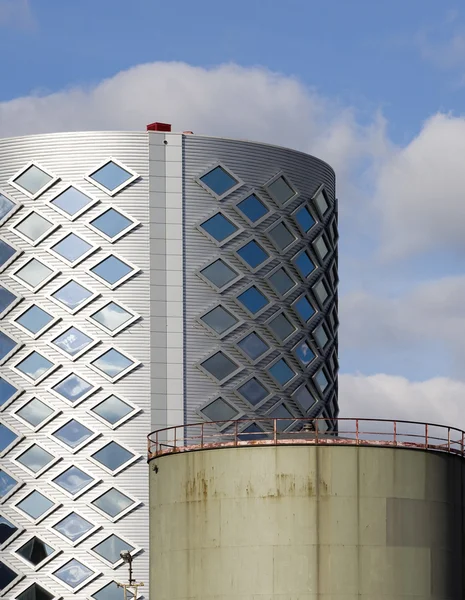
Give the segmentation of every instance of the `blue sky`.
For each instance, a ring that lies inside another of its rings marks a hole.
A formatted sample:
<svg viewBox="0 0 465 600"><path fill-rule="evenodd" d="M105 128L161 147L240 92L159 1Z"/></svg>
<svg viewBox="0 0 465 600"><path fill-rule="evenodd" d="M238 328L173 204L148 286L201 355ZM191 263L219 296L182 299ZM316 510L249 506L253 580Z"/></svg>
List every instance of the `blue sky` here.
<svg viewBox="0 0 465 600"><path fill-rule="evenodd" d="M81 0L72 3L61 0L0 0L0 53L5 59L0 62L0 136L70 129L142 128L153 119L172 121L178 129L262 139L307 150L332 162L338 173L341 220L340 268L341 290L341 402L363 411L371 410L385 416L387 405L409 417L405 404L441 421L443 396L453 398L451 411L462 417L461 394L465 392L462 369L465 352L464 266L465 250L465 211L462 207L465 176L460 157L465 154L465 125L463 101L465 88L465 8L458 3L423 0L376 2L365 0L238 0L230 4L211 0L161 2L154 0Z"/></svg>

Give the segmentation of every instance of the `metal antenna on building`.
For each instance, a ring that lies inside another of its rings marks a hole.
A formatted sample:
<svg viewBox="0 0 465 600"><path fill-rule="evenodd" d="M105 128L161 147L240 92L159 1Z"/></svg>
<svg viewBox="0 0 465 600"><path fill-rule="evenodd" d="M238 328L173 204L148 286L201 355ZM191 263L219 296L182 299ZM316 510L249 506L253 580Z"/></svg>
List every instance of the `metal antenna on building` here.
<svg viewBox="0 0 465 600"><path fill-rule="evenodd" d="M139 588L144 586L144 582L137 582L133 577L133 573L132 568L133 558L129 551L125 550L120 553L120 556L124 563L128 564L129 570L129 583L117 583L117 586L123 588L124 600L129 600L128 593L128 589L132 594L131 600L137 600Z"/></svg>

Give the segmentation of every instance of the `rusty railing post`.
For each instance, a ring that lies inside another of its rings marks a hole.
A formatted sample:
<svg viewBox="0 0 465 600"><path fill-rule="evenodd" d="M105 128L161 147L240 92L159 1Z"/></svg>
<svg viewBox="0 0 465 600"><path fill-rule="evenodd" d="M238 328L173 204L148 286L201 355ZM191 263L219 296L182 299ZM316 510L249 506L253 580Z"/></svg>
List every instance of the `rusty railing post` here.
<svg viewBox="0 0 465 600"><path fill-rule="evenodd" d="M397 422L395 421L393 422L394 428L394 445L397 446Z"/></svg>
<svg viewBox="0 0 465 600"><path fill-rule="evenodd" d="M204 424L202 421L201 426L201 447L203 450L204 444Z"/></svg>
<svg viewBox="0 0 465 600"><path fill-rule="evenodd" d="M234 435L234 446L237 446L238 440L238 422L239 421L235 420Z"/></svg>
<svg viewBox="0 0 465 600"><path fill-rule="evenodd" d="M425 448L428 448L428 425L426 422L425 427Z"/></svg>
<svg viewBox="0 0 465 600"><path fill-rule="evenodd" d="M156 451L157 456L160 449L159 448L158 431L157 429L156 436L156 444L155 442L156 450Z"/></svg>
<svg viewBox="0 0 465 600"><path fill-rule="evenodd" d="M274 418L273 421L273 439L275 446L277 443L277 418Z"/></svg>
<svg viewBox="0 0 465 600"><path fill-rule="evenodd" d="M360 444L359 443L359 420L357 417L356 422L356 445Z"/></svg>
<svg viewBox="0 0 465 600"><path fill-rule="evenodd" d="M174 450L178 449L177 448L177 426L175 426L174 429Z"/></svg>
<svg viewBox="0 0 465 600"><path fill-rule="evenodd" d="M448 452L450 453L451 448L450 445L451 440L450 437L451 432L450 431L450 427L448 427Z"/></svg>
<svg viewBox="0 0 465 600"><path fill-rule="evenodd" d="M464 433L462 430L461 446L461 453L463 457L464 454Z"/></svg>

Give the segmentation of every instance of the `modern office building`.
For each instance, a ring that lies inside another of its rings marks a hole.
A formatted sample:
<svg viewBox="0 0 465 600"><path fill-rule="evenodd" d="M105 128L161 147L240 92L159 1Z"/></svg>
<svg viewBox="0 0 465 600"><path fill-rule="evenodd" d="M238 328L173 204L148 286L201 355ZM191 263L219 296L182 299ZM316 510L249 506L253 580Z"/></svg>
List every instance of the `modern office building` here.
<svg viewBox="0 0 465 600"><path fill-rule="evenodd" d="M334 429L337 412L337 212L334 171L322 160L294 151L265 144L171 132L169 127L154 123L142 132L60 133L0 140L0 596L13 600L89 599L120 600L123 592L114 583L126 579L119 552L128 549L135 557L135 576L147 583L143 596L149 598L148 472L146 462L146 435L153 429L202 421L215 431L259 434L267 425L260 417L281 417L280 428L292 431L298 417L324 417L325 428ZM241 417L253 418L245 427Z"/></svg>

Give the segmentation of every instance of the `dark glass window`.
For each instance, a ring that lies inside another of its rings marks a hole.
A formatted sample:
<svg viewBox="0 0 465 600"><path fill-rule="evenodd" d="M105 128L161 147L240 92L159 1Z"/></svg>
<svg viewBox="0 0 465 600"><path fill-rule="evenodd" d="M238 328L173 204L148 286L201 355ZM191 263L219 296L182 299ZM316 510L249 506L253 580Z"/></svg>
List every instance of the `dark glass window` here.
<svg viewBox="0 0 465 600"><path fill-rule="evenodd" d="M252 332L240 341L238 345L245 354L253 361L257 360L259 358L269 350L270 346L256 333Z"/></svg>
<svg viewBox="0 0 465 600"><path fill-rule="evenodd" d="M289 276L285 269L281 267L271 275L269 277L269 281L272 286L279 295L283 296L293 289L296 285L295 281Z"/></svg>
<svg viewBox="0 0 465 600"><path fill-rule="evenodd" d="M279 384L283 386L293 379L295 373L288 364L285 359L281 358L273 365L269 368L269 372L272 376Z"/></svg>
<svg viewBox="0 0 465 600"><path fill-rule="evenodd" d="M222 306L218 306L201 317L201 320L218 334L221 335L233 327L238 323L238 319L223 307Z"/></svg>
<svg viewBox="0 0 465 600"><path fill-rule="evenodd" d="M233 281L238 277L238 273L230 267L225 262L220 259L218 259L200 271L203 276L210 281L213 285L219 289L221 289Z"/></svg>
<svg viewBox="0 0 465 600"><path fill-rule="evenodd" d="M232 177L227 171L220 166L217 166L206 174L200 177L200 181L216 194L218 196L222 196L238 184L237 180Z"/></svg>
<svg viewBox="0 0 465 600"><path fill-rule="evenodd" d="M10 538L18 531L18 527L10 521L4 517L0 515L0 544L4 543Z"/></svg>
<svg viewBox="0 0 465 600"><path fill-rule="evenodd" d="M270 435L263 431L261 427L254 422L250 425L243 429L242 433L237 437L242 441L248 441L266 439L270 437Z"/></svg>
<svg viewBox="0 0 465 600"><path fill-rule="evenodd" d="M229 403L222 398L218 398L200 410L206 417L212 421L225 421L233 419L239 414L237 410Z"/></svg>
<svg viewBox="0 0 465 600"><path fill-rule="evenodd" d="M269 396L269 392L261 382L257 378L253 377L247 381L239 387L237 388L237 392L247 401L253 406L255 406L261 402Z"/></svg>
<svg viewBox="0 0 465 600"><path fill-rule="evenodd" d="M308 233L315 224L315 220L310 212L307 207L308 206L303 205L296 210L294 214L294 217L301 230L305 233Z"/></svg>
<svg viewBox="0 0 465 600"><path fill-rule="evenodd" d="M293 260L295 265L302 276L302 277L307 278L315 270L315 266L313 262L306 251L304 251L297 255Z"/></svg>
<svg viewBox="0 0 465 600"><path fill-rule="evenodd" d="M277 249L280 251L285 251L296 239L285 223L281 222L274 226L268 231L268 235Z"/></svg>
<svg viewBox="0 0 465 600"><path fill-rule="evenodd" d="M202 223L201 228L205 230L210 236L220 243L233 235L238 229L238 227L221 213L218 213Z"/></svg>
<svg viewBox="0 0 465 600"><path fill-rule="evenodd" d="M32 585L22 592L17 596L17 600L53 600L54 595L43 588L37 583L33 583Z"/></svg>
<svg viewBox="0 0 465 600"><path fill-rule="evenodd" d="M258 267L269 258L269 254L264 250L260 244L254 240L252 240L237 250L237 254L253 269L256 269Z"/></svg>
<svg viewBox="0 0 465 600"><path fill-rule="evenodd" d="M304 413L307 413L315 404L318 400L314 397L306 385L303 385L297 389L292 396L302 409Z"/></svg>
<svg viewBox="0 0 465 600"><path fill-rule="evenodd" d="M282 205L289 201L296 193L283 176L280 176L267 187L269 192L275 201L280 205Z"/></svg>
<svg viewBox="0 0 465 600"><path fill-rule="evenodd" d="M11 569L0 560L0 591L1 591L8 587L18 576L16 572Z"/></svg>
<svg viewBox="0 0 465 600"><path fill-rule="evenodd" d="M298 315L305 324L312 318L316 311L306 296L304 295L297 299L294 303L294 307Z"/></svg>
<svg viewBox="0 0 465 600"><path fill-rule="evenodd" d="M238 369L238 365L231 359L222 352L220 351L215 354L201 363L202 367L216 379L222 381L231 375Z"/></svg>
<svg viewBox="0 0 465 600"><path fill-rule="evenodd" d="M289 410L282 404L280 404L271 411L268 416L274 419L277 419L276 424L276 428L278 432L282 432L292 425L295 420Z"/></svg>
<svg viewBox="0 0 465 600"><path fill-rule="evenodd" d="M92 174L90 178L98 183L108 190L113 191L130 179L132 178L132 175L127 171L112 161L110 161Z"/></svg>
<svg viewBox="0 0 465 600"><path fill-rule="evenodd" d="M265 205L256 195L252 194L237 204L237 207L242 214L248 219L248 221L254 224L261 220L269 213L269 209Z"/></svg>
<svg viewBox="0 0 465 600"><path fill-rule="evenodd" d="M33 537L16 551L20 556L35 566L39 565L41 563L54 553L54 549L38 537Z"/></svg>
<svg viewBox="0 0 465 600"><path fill-rule="evenodd" d="M283 313L281 313L269 321L268 325L274 335L279 342L284 342L288 338L296 331L295 327Z"/></svg>
<svg viewBox="0 0 465 600"><path fill-rule="evenodd" d="M267 297L255 286L252 286L246 290L239 295L237 299L249 312L255 315L266 307L270 303Z"/></svg>

